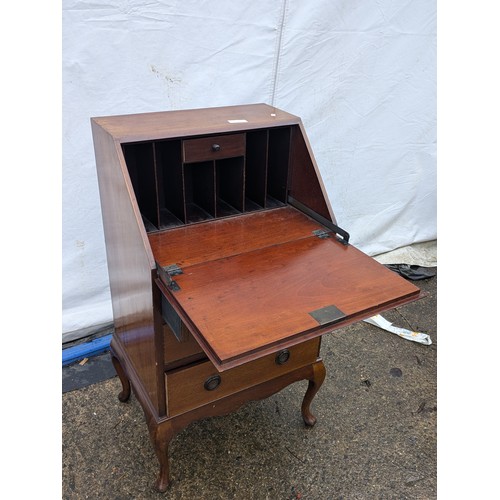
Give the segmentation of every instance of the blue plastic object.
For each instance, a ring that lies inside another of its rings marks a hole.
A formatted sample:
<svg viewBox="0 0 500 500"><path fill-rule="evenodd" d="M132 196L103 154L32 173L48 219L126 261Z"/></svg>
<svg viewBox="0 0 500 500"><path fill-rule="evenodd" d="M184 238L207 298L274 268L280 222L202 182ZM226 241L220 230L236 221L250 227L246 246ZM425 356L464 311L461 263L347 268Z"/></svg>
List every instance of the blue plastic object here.
<svg viewBox="0 0 500 500"><path fill-rule="evenodd" d="M65 366L79 360L100 354L108 350L109 350L110 343L112 338L112 334L111 334L95 339L89 342L84 343L68 348L62 350L62 365Z"/></svg>

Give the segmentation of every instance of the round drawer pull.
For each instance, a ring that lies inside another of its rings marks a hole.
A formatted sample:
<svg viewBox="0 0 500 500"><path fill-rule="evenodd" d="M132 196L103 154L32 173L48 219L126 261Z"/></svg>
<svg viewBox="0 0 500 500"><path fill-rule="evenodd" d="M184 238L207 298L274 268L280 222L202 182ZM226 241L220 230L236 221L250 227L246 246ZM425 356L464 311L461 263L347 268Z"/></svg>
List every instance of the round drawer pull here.
<svg viewBox="0 0 500 500"><path fill-rule="evenodd" d="M212 151L216 152L221 150L221 146L218 144L213 144L212 147Z"/></svg>
<svg viewBox="0 0 500 500"><path fill-rule="evenodd" d="M221 383L221 379L220 375L215 375L210 377L206 380L204 384L204 388L209 391L215 390L220 384Z"/></svg>
<svg viewBox="0 0 500 500"><path fill-rule="evenodd" d="M290 356L290 351L287 349L283 349L283 350L279 352L276 356L275 360L276 364L281 365L285 363L289 360Z"/></svg>

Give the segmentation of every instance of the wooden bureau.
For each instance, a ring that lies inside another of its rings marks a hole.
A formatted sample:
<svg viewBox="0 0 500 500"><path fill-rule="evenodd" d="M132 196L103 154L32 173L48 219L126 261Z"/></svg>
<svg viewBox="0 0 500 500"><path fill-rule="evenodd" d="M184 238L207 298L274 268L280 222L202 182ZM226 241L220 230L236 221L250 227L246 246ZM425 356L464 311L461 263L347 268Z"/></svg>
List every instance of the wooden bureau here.
<svg viewBox="0 0 500 500"><path fill-rule="evenodd" d="M127 401L132 388L142 407L160 466L157 488L164 492L168 485L168 443L175 434L197 419L229 413L248 401L264 398L301 379L310 381L300 409L306 426L315 425L310 405L326 374L320 355L321 335L419 297L419 289L349 244L349 233L338 226L330 206L300 118L264 104L91 118L101 202L115 329L111 346L112 359L123 386L118 399Z"/></svg>

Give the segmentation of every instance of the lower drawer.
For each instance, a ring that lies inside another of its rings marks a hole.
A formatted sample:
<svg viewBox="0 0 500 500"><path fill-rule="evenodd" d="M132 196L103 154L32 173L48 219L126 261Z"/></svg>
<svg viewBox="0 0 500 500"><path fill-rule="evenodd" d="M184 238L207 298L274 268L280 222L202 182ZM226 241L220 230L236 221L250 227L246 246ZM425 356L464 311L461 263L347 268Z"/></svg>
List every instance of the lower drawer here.
<svg viewBox="0 0 500 500"><path fill-rule="evenodd" d="M320 338L311 340L251 362L220 373L209 360L174 370L165 373L167 398L167 411L169 416L177 415L245 389L267 381L314 362L318 359L319 354Z"/></svg>

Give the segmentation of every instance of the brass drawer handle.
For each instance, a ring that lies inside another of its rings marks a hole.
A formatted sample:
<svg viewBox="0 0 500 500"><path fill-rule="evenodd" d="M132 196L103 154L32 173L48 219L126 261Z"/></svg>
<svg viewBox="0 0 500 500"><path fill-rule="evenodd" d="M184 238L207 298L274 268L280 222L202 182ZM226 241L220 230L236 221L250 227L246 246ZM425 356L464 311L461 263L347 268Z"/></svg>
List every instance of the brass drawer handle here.
<svg viewBox="0 0 500 500"><path fill-rule="evenodd" d="M276 356L275 360L276 364L281 365L285 363L289 360L290 356L290 351L287 349L283 349L283 350L279 352Z"/></svg>
<svg viewBox="0 0 500 500"><path fill-rule="evenodd" d="M210 377L206 380L204 384L204 388L209 391L215 390L220 384L221 383L221 379L220 375L215 375Z"/></svg>
<svg viewBox="0 0 500 500"><path fill-rule="evenodd" d="M218 144L213 144L212 147L212 151L216 152L221 150L221 146Z"/></svg>

